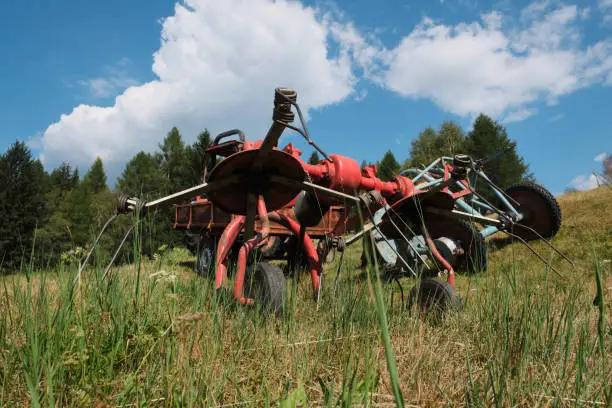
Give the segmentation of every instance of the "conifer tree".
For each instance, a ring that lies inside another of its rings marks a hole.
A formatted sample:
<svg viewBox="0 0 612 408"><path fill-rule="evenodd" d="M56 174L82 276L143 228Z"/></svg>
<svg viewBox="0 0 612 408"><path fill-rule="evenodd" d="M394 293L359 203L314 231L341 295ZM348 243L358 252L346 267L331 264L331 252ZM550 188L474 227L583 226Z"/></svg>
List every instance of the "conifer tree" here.
<svg viewBox="0 0 612 408"><path fill-rule="evenodd" d="M312 153L308 160L308 163L311 164L316 164L320 162L320 159L318 154L316 150L312 152Z"/></svg>
<svg viewBox="0 0 612 408"><path fill-rule="evenodd" d="M378 177L386 181L390 180L398 174L400 169L400 166L390 149L388 150L381 161L378 167L377 172Z"/></svg>

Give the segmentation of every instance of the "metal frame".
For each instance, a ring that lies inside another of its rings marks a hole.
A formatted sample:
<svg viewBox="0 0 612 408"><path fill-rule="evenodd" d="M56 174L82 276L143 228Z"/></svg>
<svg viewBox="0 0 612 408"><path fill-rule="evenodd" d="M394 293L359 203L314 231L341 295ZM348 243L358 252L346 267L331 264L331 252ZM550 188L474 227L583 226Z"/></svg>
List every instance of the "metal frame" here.
<svg viewBox="0 0 612 408"><path fill-rule="evenodd" d="M469 186L476 186L480 180L491 190L501 202L505 208L505 213L510 214L514 221L518 222L523 219L523 214L514 207L505 193L499 189L481 169L469 173L469 185L467 186L460 181L455 182L455 188L458 190L453 192L453 196L458 196L454 203L467 213L455 211L456 215L464 217L467 215L472 215L472 221L488 225L484 228L480 230L480 234L485 238L494 234L500 231L499 222L492 222L496 219L485 216L485 211L489 211L495 213L500 213L498 209L474 197L473 191ZM407 176L417 173L412 180L415 183L421 179L425 179L427 183L417 186L420 188L428 188L444 182L448 172L449 162L452 162L453 157L443 156L434 161L422 170L416 169L407 169L401 172L400 175ZM434 169L442 170L444 173L444 177L434 177L429 173ZM467 195L472 195L469 199L465 200Z"/></svg>

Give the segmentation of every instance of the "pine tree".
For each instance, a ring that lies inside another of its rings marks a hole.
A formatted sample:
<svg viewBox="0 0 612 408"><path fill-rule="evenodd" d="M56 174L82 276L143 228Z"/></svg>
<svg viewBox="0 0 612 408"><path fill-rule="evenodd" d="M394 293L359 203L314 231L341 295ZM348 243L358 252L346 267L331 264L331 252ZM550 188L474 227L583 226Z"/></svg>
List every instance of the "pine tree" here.
<svg viewBox="0 0 612 408"><path fill-rule="evenodd" d="M386 181L390 180L397 175L400 169L400 165L396 160L392 152L388 150L379 165L377 174L379 178Z"/></svg>
<svg viewBox="0 0 612 408"><path fill-rule="evenodd" d="M62 162L59 167L58 167L51 172L50 177L51 188L57 188L62 194L67 191L74 187L73 180L73 172L71 166L66 162Z"/></svg>
<svg viewBox="0 0 612 408"><path fill-rule="evenodd" d="M98 157L93 164L89 171L85 174L84 178L83 183L93 194L99 193L107 189L107 178L104 169L102 160Z"/></svg>
<svg viewBox="0 0 612 408"><path fill-rule="evenodd" d="M189 166L186 153L185 145L177 128L175 126L167 135L160 146L161 152L161 167L165 176L170 183L172 191L180 190L189 186Z"/></svg>
<svg viewBox="0 0 612 408"><path fill-rule="evenodd" d="M477 117L474 123L472 132L470 131L464 143L465 153L468 154L475 160L486 158L502 151L506 151L505 153L487 163L484 170L487 175L502 189L519 182L532 179L532 175L528 173L528 167L525 163L523 158L516 153L516 142L509 139L506 129L500 124L494 121L488 116L482 114Z"/></svg>
<svg viewBox="0 0 612 408"><path fill-rule="evenodd" d="M312 152L312 153L308 160L308 163L311 164L316 164L320 162L320 159L318 154L316 150Z"/></svg>
<svg viewBox="0 0 612 408"><path fill-rule="evenodd" d="M164 173L160 162L161 158L158 159L150 154L141 151L132 158L126 165L121 175L117 181L117 190L122 193L147 199L163 197L169 189L169 181Z"/></svg>
<svg viewBox="0 0 612 408"><path fill-rule="evenodd" d="M31 153L24 142L16 141L4 155L0 156L0 218L0 259L4 258L4 266L18 268L22 262L27 263L33 247L34 230L44 221L46 210L44 196L45 185L47 176L40 161L32 159Z"/></svg>
<svg viewBox="0 0 612 408"><path fill-rule="evenodd" d="M212 145L212 142L210 134L208 130L205 130L199 134L196 141L190 146L186 147L186 156L187 154L189 164L188 177L188 183L190 186L199 184L203 182L202 178L203 178L204 167L207 166L205 150Z"/></svg>

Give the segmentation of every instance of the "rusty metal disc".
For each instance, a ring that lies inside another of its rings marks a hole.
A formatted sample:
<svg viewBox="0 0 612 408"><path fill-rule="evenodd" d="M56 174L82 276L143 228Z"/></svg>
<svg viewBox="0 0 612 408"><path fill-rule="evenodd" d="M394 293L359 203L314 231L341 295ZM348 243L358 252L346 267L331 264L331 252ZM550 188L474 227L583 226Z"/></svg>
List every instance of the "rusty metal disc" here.
<svg viewBox="0 0 612 408"><path fill-rule="evenodd" d="M525 182L511 186L505 190L507 194L520 204L516 209L523 214L523 219L518 223L529 227L545 238L551 238L556 235L561 225L561 211L558 203L552 194L542 186L534 183ZM515 226L514 233L526 240L535 240L540 237L530 230Z"/></svg>
<svg viewBox="0 0 612 408"><path fill-rule="evenodd" d="M391 205L391 211L386 212L382 219L382 223L379 227L383 234L390 239L397 239L401 238L401 234L397 231L396 226L403 228L405 223L414 226L419 226L421 223L421 218L425 216L425 207L432 207L447 210L452 210L454 205L454 200L451 195L440 191L426 192L403 198L399 200Z"/></svg>
<svg viewBox="0 0 612 408"><path fill-rule="evenodd" d="M214 190L207 196L211 201L225 211L231 214L246 215L247 209L247 197L249 193L263 194L268 212L275 211L290 203L301 190L299 183L305 181L305 172L299 160L287 153L279 150L272 150L267 153L262 169L259 173L252 173L252 165L258 155L259 149L240 151L228 157L219 163L212 171L209 176L208 181L211 185L231 177L240 176L238 182ZM270 180L270 176L279 176L296 182L294 186L276 181Z"/></svg>

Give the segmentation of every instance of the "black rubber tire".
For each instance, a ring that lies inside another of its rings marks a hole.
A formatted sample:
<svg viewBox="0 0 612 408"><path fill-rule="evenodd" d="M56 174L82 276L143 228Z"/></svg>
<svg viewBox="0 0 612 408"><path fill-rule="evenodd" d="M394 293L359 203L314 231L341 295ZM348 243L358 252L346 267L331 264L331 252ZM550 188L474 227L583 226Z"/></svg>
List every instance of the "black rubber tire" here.
<svg viewBox="0 0 612 408"><path fill-rule="evenodd" d="M252 264L248 266L246 276L244 290L246 296L255 299L256 304L261 304L262 309L278 314L282 313L284 308L287 294L287 288L286 279L280 267L266 262L258 262L256 265Z"/></svg>
<svg viewBox="0 0 612 408"><path fill-rule="evenodd" d="M264 258L274 258L279 256L282 255L282 250L281 246L283 237L275 236L270 236L268 240L272 240L272 244L269 249L261 251Z"/></svg>
<svg viewBox="0 0 612 408"><path fill-rule="evenodd" d="M429 218L425 223L430 235L434 239L444 237L460 241L465 253L459 257L453 268L457 273L476 273L486 271L488 266L487 251L487 243L477 227L468 221L460 219L440 218Z"/></svg>
<svg viewBox="0 0 612 408"><path fill-rule="evenodd" d="M457 295L454 287L447 282L432 278L426 278L421 280L420 284L416 285L411 289L407 305L410 309L417 301L421 313L428 314L432 312L436 313L444 313L450 311L457 311L460 307L460 301Z"/></svg>
<svg viewBox="0 0 612 408"><path fill-rule="evenodd" d="M201 235L199 231L197 232L186 230L184 234L183 241L188 250L194 255L197 255L198 247Z"/></svg>
<svg viewBox="0 0 612 408"><path fill-rule="evenodd" d="M525 182L512 185L505 190L506 193L520 204L518 212L524 212L525 216L519 223L527 226L535 230L543 237L548 239L554 237L561 227L562 218L560 206L554 196L546 189L542 186L531 182ZM539 237L531 231L516 225L513 230L513 233L528 241L540 239Z"/></svg>
<svg viewBox="0 0 612 408"><path fill-rule="evenodd" d="M197 247L195 269L196 274L203 277L214 277L214 267L216 250L218 238L207 235L202 235L198 243Z"/></svg>
<svg viewBox="0 0 612 408"><path fill-rule="evenodd" d="M298 271L306 273L310 273L310 264L309 260L302 247L298 247L299 240L298 236L290 235L285 242L287 264L286 262L286 275L291 277L295 276L295 272Z"/></svg>

